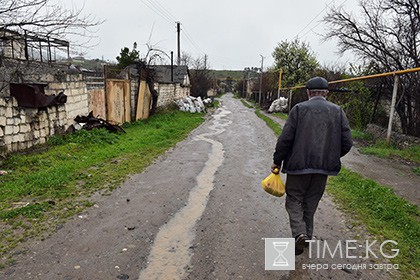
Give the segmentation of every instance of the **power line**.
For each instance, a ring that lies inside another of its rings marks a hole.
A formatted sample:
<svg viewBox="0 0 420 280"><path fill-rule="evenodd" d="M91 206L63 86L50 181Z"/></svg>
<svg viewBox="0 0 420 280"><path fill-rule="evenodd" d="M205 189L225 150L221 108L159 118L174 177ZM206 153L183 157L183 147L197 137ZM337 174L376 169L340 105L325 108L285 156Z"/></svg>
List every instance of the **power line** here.
<svg viewBox="0 0 420 280"><path fill-rule="evenodd" d="M160 10L170 18L174 21L176 22L177 21L176 17L171 14L163 5L158 2L160 1L154 0L148 0L149 2L153 2L159 9Z"/></svg>
<svg viewBox="0 0 420 280"><path fill-rule="evenodd" d="M196 43L195 42L189 34L185 28L184 24L183 26L183 31L184 29L183 35L184 33L185 37L199 53L203 53L204 55L204 53L198 44Z"/></svg>
<svg viewBox="0 0 420 280"><path fill-rule="evenodd" d="M141 0L147 7L161 17L168 22L172 24L174 22L179 22L175 16L170 12L161 4L156 0ZM201 47L194 41L185 28L185 25L183 25L183 32L182 33L184 36L194 49L200 53L204 54L204 53Z"/></svg>
<svg viewBox="0 0 420 280"><path fill-rule="evenodd" d="M160 11L149 3L144 1L145 0L141 0L143 4L144 4L150 9L158 15L168 22L172 24L173 22L171 18L165 15Z"/></svg>
<svg viewBox="0 0 420 280"><path fill-rule="evenodd" d="M317 18L328 8L330 4L334 2L336 0L333 0L329 2L330 3L326 5L324 9L317 14L301 31L300 29L299 33L294 37L299 37L300 33L304 31L313 21Z"/></svg>
<svg viewBox="0 0 420 280"><path fill-rule="evenodd" d="M305 37L309 32L313 32L315 33L314 29L319 26L322 22L322 21L319 22L309 30L302 35L302 37ZM319 16L320 14L325 11L334 0L332 1L317 15L307 26L315 20L315 18ZM340 5L341 6L345 4L348 0L344 0ZM299 35L303 30L302 31L295 37L299 36Z"/></svg>

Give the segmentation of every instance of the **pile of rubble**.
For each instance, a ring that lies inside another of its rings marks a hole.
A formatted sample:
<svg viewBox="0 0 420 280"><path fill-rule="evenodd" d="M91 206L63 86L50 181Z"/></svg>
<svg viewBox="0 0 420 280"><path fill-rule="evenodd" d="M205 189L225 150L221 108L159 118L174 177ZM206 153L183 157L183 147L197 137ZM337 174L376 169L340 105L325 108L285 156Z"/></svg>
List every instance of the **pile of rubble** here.
<svg viewBox="0 0 420 280"><path fill-rule="evenodd" d="M288 108L288 98L280 97L280 98L273 101L269 109L268 110L269 113L278 112L286 112Z"/></svg>
<svg viewBox="0 0 420 280"><path fill-rule="evenodd" d="M209 98L202 100L201 97L196 97L188 96L181 99L175 100L175 102L178 106L181 111L184 111L193 113L198 112L198 113L202 112L206 112L206 106L210 106L213 102L214 101L210 98Z"/></svg>

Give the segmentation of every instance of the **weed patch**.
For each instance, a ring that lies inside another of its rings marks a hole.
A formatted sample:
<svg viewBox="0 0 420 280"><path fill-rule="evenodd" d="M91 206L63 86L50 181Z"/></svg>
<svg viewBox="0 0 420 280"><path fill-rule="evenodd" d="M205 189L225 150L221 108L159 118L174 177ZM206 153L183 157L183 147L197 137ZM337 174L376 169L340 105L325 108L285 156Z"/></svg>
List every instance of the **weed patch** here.
<svg viewBox="0 0 420 280"><path fill-rule="evenodd" d="M395 146L389 145L384 141L381 141L369 146L361 148L361 151L366 154L371 154L379 157L386 158L399 158L415 163L420 164L420 145L413 146L403 149L399 149Z"/></svg>

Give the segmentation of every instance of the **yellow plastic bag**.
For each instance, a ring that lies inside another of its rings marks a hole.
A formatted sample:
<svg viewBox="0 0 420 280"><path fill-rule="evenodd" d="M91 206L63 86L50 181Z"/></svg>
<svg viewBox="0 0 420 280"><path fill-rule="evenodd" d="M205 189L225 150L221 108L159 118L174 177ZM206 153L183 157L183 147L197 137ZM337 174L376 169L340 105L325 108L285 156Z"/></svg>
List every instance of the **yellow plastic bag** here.
<svg viewBox="0 0 420 280"><path fill-rule="evenodd" d="M273 170L278 174L272 173L266 178L262 181L262 186L265 191L277 197L281 197L284 195L285 191L285 186L279 174L277 169Z"/></svg>

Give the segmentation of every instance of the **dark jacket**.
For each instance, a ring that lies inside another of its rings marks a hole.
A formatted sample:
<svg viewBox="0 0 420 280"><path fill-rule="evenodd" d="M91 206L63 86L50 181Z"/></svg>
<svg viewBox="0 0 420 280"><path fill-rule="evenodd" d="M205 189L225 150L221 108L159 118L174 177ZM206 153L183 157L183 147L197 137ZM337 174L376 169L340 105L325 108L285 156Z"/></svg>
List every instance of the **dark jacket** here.
<svg viewBox="0 0 420 280"><path fill-rule="evenodd" d="M328 101L324 98L320 96L315 96L309 100L295 105L290 112L289 117L278 140L273 158L275 164L279 166L283 163L282 172L290 174L310 174L315 173L329 175L337 175L341 167L340 157L348 153L352 146L352 142L351 133L347 118L341 107Z"/></svg>

